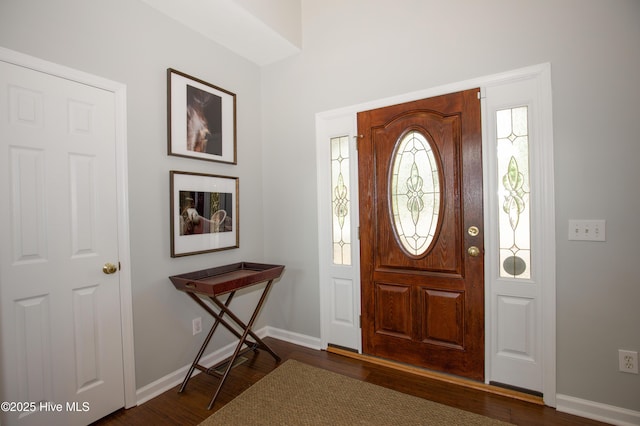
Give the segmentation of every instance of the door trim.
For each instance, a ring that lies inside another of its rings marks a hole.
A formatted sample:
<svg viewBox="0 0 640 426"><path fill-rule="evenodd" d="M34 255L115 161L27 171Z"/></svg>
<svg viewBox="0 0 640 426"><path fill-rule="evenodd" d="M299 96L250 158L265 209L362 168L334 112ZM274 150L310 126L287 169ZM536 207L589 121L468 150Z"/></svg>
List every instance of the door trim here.
<svg viewBox="0 0 640 426"><path fill-rule="evenodd" d="M130 249L128 194L126 98L126 85L119 83L5 48L0 47L0 61L5 62L108 91L114 94L116 106L115 113L116 128L115 133L117 194L118 246L120 269L119 278L122 331L124 379L124 393L125 409L137 405L136 393L132 298Z"/></svg>
<svg viewBox="0 0 640 426"><path fill-rule="evenodd" d="M341 119L355 124L356 112L427 98L477 87L483 88L524 79L535 78L539 79L540 98L542 102L542 113L544 125L540 133L546 145L538 154L537 170L541 175L543 190L549 190L548 194L553 194L553 135L551 101L551 67L549 62L506 72L439 86L419 91L322 112L316 114L316 161L318 173L317 195L319 216L319 270L321 322L321 345L324 350L331 341L327 324L332 309L327 284L330 280L327 270L331 257L329 251L331 247L330 206L326 206L326 180L328 164L327 157L321 154L326 151L327 135L323 130L331 127L330 122ZM555 211L552 195L538 220L544 232L540 237L539 253L545 266L543 273L546 281L542 293L544 312L541 319L542 338L543 386L544 403L552 407L556 407L556 327L555 232ZM489 268L485 267L485 351L490 351L492 338L490 321L492 308L490 299L492 292L491 281L486 274ZM483 150L487 153L487 118L483 111ZM495 237L486 227L485 238L485 247L492 247ZM490 381L490 354L486 352L485 361L485 378ZM356 135L357 128L344 128L343 134ZM486 187L490 182L484 178L484 196L492 190ZM482 159L485 173L489 173L486 157ZM360 342L347 347L361 349ZM485 202L485 219L488 218L487 203ZM492 260L485 255L485 266ZM356 200L358 194L351 194Z"/></svg>

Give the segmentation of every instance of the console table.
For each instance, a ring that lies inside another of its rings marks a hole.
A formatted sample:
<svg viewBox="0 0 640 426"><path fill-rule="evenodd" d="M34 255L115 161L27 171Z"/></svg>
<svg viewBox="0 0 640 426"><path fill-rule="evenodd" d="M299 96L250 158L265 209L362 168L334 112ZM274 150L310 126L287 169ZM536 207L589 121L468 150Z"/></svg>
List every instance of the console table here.
<svg viewBox="0 0 640 426"><path fill-rule="evenodd" d="M251 350L255 352L259 349L267 351L278 362L282 361L280 357L251 330L253 324L275 279L280 277L284 269L284 265L274 265L246 262L232 264L168 277L176 289L184 292L213 317L215 321L196 356L178 392L183 392L195 369L221 379L208 407L212 408L218 395L230 372L237 357ZM219 324L225 327L239 339L238 343L231 357L209 368L202 366L199 362ZM259 284L267 281L267 283L248 323L244 323L228 308L237 290ZM227 364L223 375L216 371L220 366ZM241 329L242 333L226 320L229 319ZM217 310L205 302L208 298ZM224 302L218 298L224 295L228 295ZM248 341L249 335L253 339Z"/></svg>

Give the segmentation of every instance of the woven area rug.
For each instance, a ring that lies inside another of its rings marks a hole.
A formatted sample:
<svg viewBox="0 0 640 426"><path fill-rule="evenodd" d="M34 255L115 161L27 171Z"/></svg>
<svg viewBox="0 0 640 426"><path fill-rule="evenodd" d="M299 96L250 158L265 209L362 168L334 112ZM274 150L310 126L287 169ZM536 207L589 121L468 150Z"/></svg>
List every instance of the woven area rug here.
<svg viewBox="0 0 640 426"><path fill-rule="evenodd" d="M400 425L508 425L506 423L378 386L292 360L288 360L200 424L201 426L226 425Z"/></svg>

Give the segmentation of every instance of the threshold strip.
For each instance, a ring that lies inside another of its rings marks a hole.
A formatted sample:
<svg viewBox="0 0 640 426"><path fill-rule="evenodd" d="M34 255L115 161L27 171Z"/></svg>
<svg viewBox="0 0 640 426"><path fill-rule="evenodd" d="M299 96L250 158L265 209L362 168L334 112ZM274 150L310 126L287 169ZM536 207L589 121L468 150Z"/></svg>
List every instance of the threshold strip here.
<svg viewBox="0 0 640 426"><path fill-rule="evenodd" d="M327 352L367 362L420 376L470 388L531 403L539 405L545 405L541 396L533 395L515 390L474 381L460 377L437 372L368 355L360 354L357 352L329 345L327 348Z"/></svg>

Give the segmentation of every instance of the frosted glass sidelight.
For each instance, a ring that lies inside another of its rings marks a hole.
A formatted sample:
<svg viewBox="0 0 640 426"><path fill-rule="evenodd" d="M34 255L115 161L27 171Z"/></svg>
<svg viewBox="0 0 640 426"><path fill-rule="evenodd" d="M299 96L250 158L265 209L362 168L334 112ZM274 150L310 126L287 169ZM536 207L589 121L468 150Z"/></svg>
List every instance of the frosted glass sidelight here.
<svg viewBox="0 0 640 426"><path fill-rule="evenodd" d="M350 185L349 162L349 140L348 136L330 138L331 150L331 177L332 199L332 223L333 263L339 265L351 265L351 226L350 222L351 218L349 208L349 191Z"/></svg>
<svg viewBox="0 0 640 426"><path fill-rule="evenodd" d="M530 279L531 259L529 158L528 106L513 108L496 111L498 165L499 187L499 199L501 203L499 207L500 276L513 278Z"/></svg>
<svg viewBox="0 0 640 426"><path fill-rule="evenodd" d="M412 256L419 256L427 252L431 245L438 225L441 200L441 193L438 163L434 154L432 147L425 136L417 131L411 131L399 139L392 161L392 173L390 177L389 194L393 219L393 228L404 251Z"/></svg>

